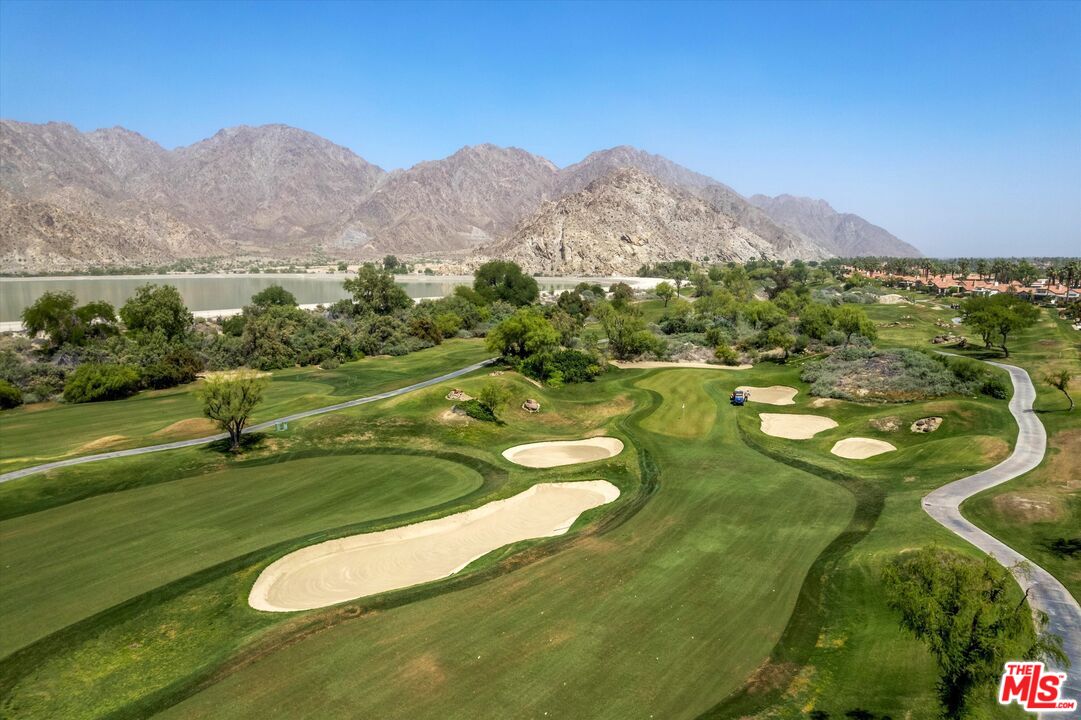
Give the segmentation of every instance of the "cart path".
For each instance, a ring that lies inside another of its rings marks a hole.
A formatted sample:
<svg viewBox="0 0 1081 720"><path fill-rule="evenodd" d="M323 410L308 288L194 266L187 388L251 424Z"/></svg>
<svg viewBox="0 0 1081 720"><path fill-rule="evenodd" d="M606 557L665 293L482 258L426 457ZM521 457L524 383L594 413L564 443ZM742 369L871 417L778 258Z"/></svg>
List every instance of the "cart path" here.
<svg viewBox="0 0 1081 720"><path fill-rule="evenodd" d="M476 371L494 363L498 358L491 358L421 382L375 395L359 398L274 419L245 428L242 433L246 434L272 428L278 423L288 422L336 411L406 394L418 390ZM213 435L186 440L90 455L47 463L0 474L0 483L6 482L40 472L86 463L196 446L220 440L229 437L225 432Z"/></svg>
<svg viewBox="0 0 1081 720"><path fill-rule="evenodd" d="M1068 678L1061 697L1081 700L1081 605L1054 576L1005 544L977 527L962 516L959 507L963 501L985 490L1015 478L1037 467L1045 457L1046 431L1032 408L1037 393L1027 372L1016 366L989 362L1009 373L1015 391L1008 406L1019 427L1015 448L1010 457L992 468L941 487L923 498L923 507L927 513L950 531L989 554L1006 567L1022 562L1028 564L1028 573L1013 572L1021 588L1028 591L1030 607L1049 616L1048 631L1062 638L1064 650L1070 659L1072 670L1066 670ZM1063 718L1063 714L1047 715L1043 716Z"/></svg>

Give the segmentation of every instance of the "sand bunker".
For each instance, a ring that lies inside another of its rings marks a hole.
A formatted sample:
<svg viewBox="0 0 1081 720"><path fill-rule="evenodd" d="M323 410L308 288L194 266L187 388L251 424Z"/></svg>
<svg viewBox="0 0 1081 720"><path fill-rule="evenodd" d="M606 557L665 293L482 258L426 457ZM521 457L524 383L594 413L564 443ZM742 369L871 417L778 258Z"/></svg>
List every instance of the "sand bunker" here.
<svg viewBox="0 0 1081 720"><path fill-rule="evenodd" d="M750 391L749 401L754 402L776 405L791 405L795 404L793 397L798 393L797 389L785 386L756 387L754 386L739 386L737 390Z"/></svg>
<svg viewBox="0 0 1081 720"><path fill-rule="evenodd" d="M878 297L878 303L883 304L894 304L909 303L908 299L901 295L897 294L886 294Z"/></svg>
<svg viewBox="0 0 1081 720"><path fill-rule="evenodd" d="M608 362L618 368L627 369L683 368L709 369L716 370L741 370L750 369L753 365L747 364L732 366L693 361L683 362L653 361L620 361L612 360Z"/></svg>
<svg viewBox="0 0 1081 720"><path fill-rule="evenodd" d="M249 604L258 611L285 612L312 609L445 578L465 568L468 564L494 550L519 541L565 534L582 512L614 501L620 495L617 487L605 480L579 482L538 484L517 495L450 516L393 529L324 542L286 555L265 568L250 591Z"/></svg>
<svg viewBox="0 0 1081 720"><path fill-rule="evenodd" d="M853 437L838 441L831 449L831 453L849 459L863 459L896 450L896 446L884 441L867 438Z"/></svg>
<svg viewBox="0 0 1081 720"><path fill-rule="evenodd" d="M761 431L768 435L790 439L808 439L820 432L837 427L839 423L829 418L813 415L760 413Z"/></svg>
<svg viewBox="0 0 1081 720"><path fill-rule="evenodd" d="M547 468L594 461L613 457L621 453L625 445L619 439L608 437L596 437L574 441L553 441L533 443L515 446L503 451L503 457L516 464L533 468Z"/></svg>

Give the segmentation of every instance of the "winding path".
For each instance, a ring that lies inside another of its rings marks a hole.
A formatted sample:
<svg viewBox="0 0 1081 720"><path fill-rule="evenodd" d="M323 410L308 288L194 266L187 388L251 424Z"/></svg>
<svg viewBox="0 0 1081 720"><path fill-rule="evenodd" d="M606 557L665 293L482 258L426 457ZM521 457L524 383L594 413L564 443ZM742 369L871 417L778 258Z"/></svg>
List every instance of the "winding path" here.
<svg viewBox="0 0 1081 720"><path fill-rule="evenodd" d="M964 518L959 508L963 501L985 490L1017 477L1037 467L1044 458L1047 432L1033 410L1036 391L1027 372L1019 367L990 362L1009 373L1015 391L1008 406L1020 429L1013 453L1003 462L987 470L943 486L923 498L923 509L946 528L990 555L1007 568L1023 561L1028 567L1027 571L1012 572L1020 586L1027 591L1030 605L1034 610L1045 612L1049 620L1047 630L1061 637L1071 664L1063 697L1081 701L1081 607L1063 585L1051 574ZM1065 718L1061 713L1047 717Z"/></svg>
<svg viewBox="0 0 1081 720"><path fill-rule="evenodd" d="M491 358L445 374L407 386L375 395L355 399L336 404L313 409L274 419L248 427L242 431L246 434L272 428L278 423L293 421L406 394L418 390L476 371L495 362L497 358ZM224 433L168 443L90 455L47 463L0 474L0 483L6 482L44 471L91 462L140 455L206 444L229 437Z"/></svg>

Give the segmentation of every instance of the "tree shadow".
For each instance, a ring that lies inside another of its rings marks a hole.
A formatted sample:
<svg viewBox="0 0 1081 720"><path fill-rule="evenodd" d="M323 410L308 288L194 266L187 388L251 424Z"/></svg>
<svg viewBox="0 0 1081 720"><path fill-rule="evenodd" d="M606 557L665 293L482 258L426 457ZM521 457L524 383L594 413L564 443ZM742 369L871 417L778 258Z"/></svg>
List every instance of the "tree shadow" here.
<svg viewBox="0 0 1081 720"><path fill-rule="evenodd" d="M241 436L239 446L234 451L230 439L224 438L210 443L206 446L208 450L216 453L236 456L262 447L267 437L265 433L259 432L245 434Z"/></svg>

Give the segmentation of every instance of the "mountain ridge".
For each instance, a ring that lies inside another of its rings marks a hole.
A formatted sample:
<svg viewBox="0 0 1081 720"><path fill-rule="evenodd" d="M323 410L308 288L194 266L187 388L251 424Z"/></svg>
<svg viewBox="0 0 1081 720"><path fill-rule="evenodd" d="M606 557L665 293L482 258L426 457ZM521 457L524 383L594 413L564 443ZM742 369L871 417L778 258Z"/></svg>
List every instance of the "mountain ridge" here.
<svg viewBox="0 0 1081 720"><path fill-rule="evenodd" d="M119 126L84 132L65 122L36 124L0 119L0 186L9 215L0 226L0 269L8 272L76 269L92 264L160 263L187 257L226 256L303 257L317 250L326 256L354 259L392 254L438 256L494 246L514 236L521 223L535 215L548 202L556 202L628 166L656 178L657 185L639 181L640 189L688 192L768 244L777 257L823 257L828 245L776 218L723 183L654 154L626 145L596 151L564 168L526 150L487 143L462 147L447 157L388 172L345 147L307 131L282 124L225 127L204 140L170 150L136 132ZM839 232L854 246L887 242L894 237L876 226L849 221ZM671 199L658 198L659 206L669 206ZM874 234L868 242L860 232Z"/></svg>

